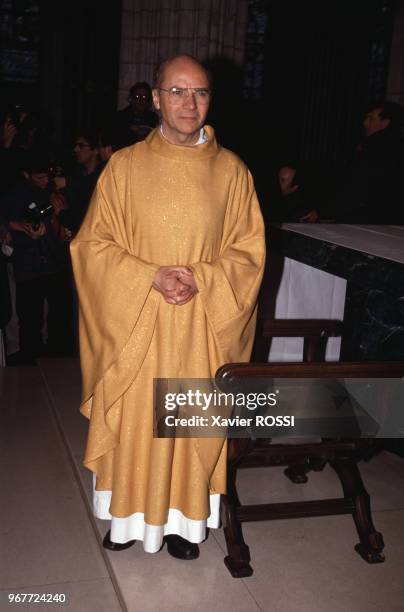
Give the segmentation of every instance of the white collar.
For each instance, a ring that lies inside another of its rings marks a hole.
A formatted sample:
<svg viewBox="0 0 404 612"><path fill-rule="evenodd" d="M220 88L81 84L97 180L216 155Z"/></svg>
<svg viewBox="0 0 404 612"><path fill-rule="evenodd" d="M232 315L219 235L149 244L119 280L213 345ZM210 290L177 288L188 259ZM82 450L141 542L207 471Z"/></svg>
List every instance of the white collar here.
<svg viewBox="0 0 404 612"><path fill-rule="evenodd" d="M200 134L197 142L193 145L191 146L197 146L197 145L205 143L208 139L208 137L203 127L200 130ZM160 124L160 131L164 138L165 138L165 136L163 130L162 124Z"/></svg>

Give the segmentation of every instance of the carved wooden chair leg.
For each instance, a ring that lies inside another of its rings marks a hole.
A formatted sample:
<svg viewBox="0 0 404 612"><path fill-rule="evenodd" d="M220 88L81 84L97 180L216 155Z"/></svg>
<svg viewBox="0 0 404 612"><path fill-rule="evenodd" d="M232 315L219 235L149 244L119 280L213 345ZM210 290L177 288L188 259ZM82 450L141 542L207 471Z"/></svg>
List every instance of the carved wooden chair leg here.
<svg viewBox="0 0 404 612"><path fill-rule="evenodd" d="M354 548L362 558L369 563L378 563L383 562L385 558L382 552L384 547L384 541L381 533L377 532L372 521L369 495L364 486L359 469L355 460L349 457L338 457L330 463L340 478L344 493L345 498L351 498L354 504L353 511L353 517L359 535L360 541Z"/></svg>
<svg viewBox="0 0 404 612"><path fill-rule="evenodd" d="M236 481L237 467L230 462L228 469L228 474L227 495L221 495L221 514L228 554L223 561L233 577L238 578L252 576L253 570L249 564L250 558L249 547L245 544L243 536L241 523L237 517L237 509L239 506L239 502L235 482Z"/></svg>

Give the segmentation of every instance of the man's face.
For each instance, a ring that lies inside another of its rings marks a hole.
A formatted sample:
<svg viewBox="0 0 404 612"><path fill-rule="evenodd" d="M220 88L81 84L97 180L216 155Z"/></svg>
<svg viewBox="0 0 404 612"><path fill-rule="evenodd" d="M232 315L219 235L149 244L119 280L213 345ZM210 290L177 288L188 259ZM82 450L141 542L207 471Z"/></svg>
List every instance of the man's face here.
<svg viewBox="0 0 404 612"><path fill-rule="evenodd" d="M281 167L278 173L278 178L281 191L282 195L288 195L293 185L293 183L296 173L296 169L288 166L283 166L285 167Z"/></svg>
<svg viewBox="0 0 404 612"><path fill-rule="evenodd" d="M96 148L95 149L91 148L90 144L84 138L79 136L76 140L75 144L73 149L76 160L80 165L85 165L90 162L97 157L98 152Z"/></svg>
<svg viewBox="0 0 404 612"><path fill-rule="evenodd" d="M45 172L34 172L30 173L24 172L25 178L34 186L40 189L46 190L49 184L49 173Z"/></svg>
<svg viewBox="0 0 404 612"><path fill-rule="evenodd" d="M149 109L151 101L149 97L149 91L143 88L137 88L132 93L130 99L131 107L135 113L143 113Z"/></svg>
<svg viewBox="0 0 404 612"><path fill-rule="evenodd" d="M209 83L206 73L198 64L187 58L178 58L169 64L164 72L162 81L158 89L153 89L153 101L156 108L160 111L163 131L166 138L173 144L186 145L192 145L198 140L199 132L205 121L209 105L196 98L195 94L188 90L188 95L180 102L173 100L168 91L162 91L162 89L168 90L173 87L182 88L190 88L209 89Z"/></svg>
<svg viewBox="0 0 404 612"><path fill-rule="evenodd" d="M367 137L368 137L388 127L390 123L390 119L382 118L380 115L382 108L376 108L371 110L367 113L363 123L364 130Z"/></svg>

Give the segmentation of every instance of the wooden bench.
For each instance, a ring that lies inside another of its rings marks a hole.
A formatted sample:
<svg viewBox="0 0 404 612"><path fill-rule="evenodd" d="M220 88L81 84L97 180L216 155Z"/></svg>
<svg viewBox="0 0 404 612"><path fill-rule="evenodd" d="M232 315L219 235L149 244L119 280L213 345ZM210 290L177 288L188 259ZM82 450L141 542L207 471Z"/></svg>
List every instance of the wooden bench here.
<svg viewBox="0 0 404 612"><path fill-rule="evenodd" d="M358 466L358 461L369 455L377 442L372 439L329 439L322 438L317 442L287 444L279 443L279 439L260 439L243 438L228 440L228 463L227 494L222 496L221 513L228 553L224 561L233 577L246 577L252 574L249 549L243 538L242 522L352 513L360 541L354 549L369 563L383 562L383 537L375 528L372 521L369 496L364 486ZM301 363L247 363L223 365L216 374L220 387L220 379L230 382L240 383L243 379L304 378L318 379L365 378L402 378L404 374L404 362L363 362L359 363L310 361L324 358L326 337L340 334L340 323L325 321L269 321L260 323L260 333L265 337L285 335L305 338L304 356L306 361ZM334 469L341 482L343 494L342 498L253 505L242 505L238 494L236 482L238 469L262 466L287 466L285 473L293 482L302 483L307 480L307 473L311 470L322 470L327 463ZM264 350L262 342L258 348Z"/></svg>

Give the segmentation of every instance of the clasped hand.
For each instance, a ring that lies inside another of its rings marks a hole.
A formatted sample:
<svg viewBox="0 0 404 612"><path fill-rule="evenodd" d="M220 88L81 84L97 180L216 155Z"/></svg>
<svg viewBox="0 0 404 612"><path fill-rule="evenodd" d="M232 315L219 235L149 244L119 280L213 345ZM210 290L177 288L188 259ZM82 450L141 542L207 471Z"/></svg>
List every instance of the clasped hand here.
<svg viewBox="0 0 404 612"><path fill-rule="evenodd" d="M163 266L157 270L152 286L161 293L166 302L173 305L182 305L191 300L198 291L193 274L192 270L185 266Z"/></svg>

